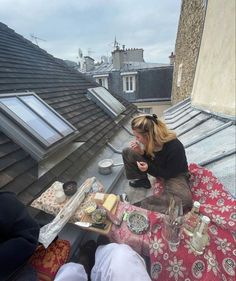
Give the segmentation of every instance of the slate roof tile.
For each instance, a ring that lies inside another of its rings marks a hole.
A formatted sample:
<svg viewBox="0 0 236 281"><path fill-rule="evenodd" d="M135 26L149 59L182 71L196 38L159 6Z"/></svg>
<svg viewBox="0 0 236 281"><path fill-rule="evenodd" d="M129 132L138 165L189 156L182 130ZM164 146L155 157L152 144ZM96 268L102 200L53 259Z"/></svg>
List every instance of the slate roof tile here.
<svg viewBox="0 0 236 281"><path fill-rule="evenodd" d="M19 146L11 141L0 145L0 159L5 156L14 151L18 150L19 148Z"/></svg>
<svg viewBox="0 0 236 281"><path fill-rule="evenodd" d="M17 196L26 190L25 189L25 188L33 183L34 183L37 178L37 173L36 175L37 170L33 167L16 177L10 182L4 186L1 190L4 190L14 192Z"/></svg>
<svg viewBox="0 0 236 281"><path fill-rule="evenodd" d="M36 165L36 162L29 156L27 156L27 157L15 163L11 166L5 169L1 172L0 173L0 188L8 184L12 181L18 176L23 174L30 168Z"/></svg>
<svg viewBox="0 0 236 281"><path fill-rule="evenodd" d="M15 151L12 151L12 153L10 153L1 158L0 165L0 171L2 171L8 167L21 160L26 158L29 155L26 152L19 148Z"/></svg>
<svg viewBox="0 0 236 281"><path fill-rule="evenodd" d="M60 60L55 58L18 34L0 22L0 94L31 91L34 92L80 131L76 141L85 142L82 146L58 164L50 171L41 177L37 178L37 163L21 148L0 131L0 180L2 190L11 190L15 192L24 203L29 203L44 190L55 180L59 178L64 179L71 177L75 174L75 170L82 169L85 165L103 146L107 139L111 138L119 128L112 118L108 115L92 101L86 97L87 89L98 86L98 84L82 74L67 67L65 63ZM126 111L122 113L125 117L120 123L130 118L131 114L136 111L136 107L121 98L116 96L121 103L126 107Z"/></svg>

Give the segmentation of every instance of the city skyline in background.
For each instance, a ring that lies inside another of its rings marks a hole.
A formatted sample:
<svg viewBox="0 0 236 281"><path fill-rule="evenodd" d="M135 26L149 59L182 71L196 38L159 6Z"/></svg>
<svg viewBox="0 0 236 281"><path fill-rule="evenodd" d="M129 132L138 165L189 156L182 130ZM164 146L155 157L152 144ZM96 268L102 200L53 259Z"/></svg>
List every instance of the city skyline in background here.
<svg viewBox="0 0 236 281"><path fill-rule="evenodd" d="M114 48L114 41L118 42L120 47L124 44L126 48L142 48L144 51L144 60L147 62L169 63L169 55L174 50L181 4L181 0L173 1L169 0L163 1L148 0L144 1L106 0L93 0L89 1L81 0L53 0L49 2L42 0L35 2L28 0L0 0L1 7L0 16L2 22L49 53L56 57L67 60L78 61L79 51L81 49L83 56L88 55L92 57L97 61L100 61L102 56L111 56L111 53Z"/></svg>

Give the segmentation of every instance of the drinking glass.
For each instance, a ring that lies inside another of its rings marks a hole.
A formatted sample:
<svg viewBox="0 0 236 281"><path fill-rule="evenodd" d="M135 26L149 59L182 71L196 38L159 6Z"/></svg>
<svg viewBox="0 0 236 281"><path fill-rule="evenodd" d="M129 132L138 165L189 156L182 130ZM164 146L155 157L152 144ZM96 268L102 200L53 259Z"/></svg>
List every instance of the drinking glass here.
<svg viewBox="0 0 236 281"><path fill-rule="evenodd" d="M174 252L178 250L177 249L180 243L181 237L182 228L183 224L183 217L177 217L173 222L171 219L168 215L165 215L163 219L162 232L162 237L168 242L169 248L170 250Z"/></svg>

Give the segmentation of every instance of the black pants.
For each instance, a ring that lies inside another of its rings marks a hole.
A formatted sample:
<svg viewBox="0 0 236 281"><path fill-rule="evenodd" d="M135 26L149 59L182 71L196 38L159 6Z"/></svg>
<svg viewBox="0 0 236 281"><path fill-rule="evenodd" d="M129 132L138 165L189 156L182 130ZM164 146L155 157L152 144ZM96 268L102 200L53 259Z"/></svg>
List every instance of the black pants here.
<svg viewBox="0 0 236 281"><path fill-rule="evenodd" d="M142 161L146 162L146 160L140 155L135 152L129 148L125 148L122 153L123 161L127 179L143 179L147 178L147 173L139 170L136 162L138 161Z"/></svg>

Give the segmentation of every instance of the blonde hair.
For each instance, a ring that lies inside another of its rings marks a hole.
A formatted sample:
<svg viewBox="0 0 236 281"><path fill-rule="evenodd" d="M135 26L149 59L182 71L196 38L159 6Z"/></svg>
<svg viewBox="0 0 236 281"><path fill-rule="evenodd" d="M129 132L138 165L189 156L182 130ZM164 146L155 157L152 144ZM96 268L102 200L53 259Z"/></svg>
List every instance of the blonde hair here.
<svg viewBox="0 0 236 281"><path fill-rule="evenodd" d="M157 150L161 150L163 146L163 144L168 142L174 139L176 139L176 133L168 128L165 123L158 119L156 115L155 114L151 115L141 115L134 118L131 122L132 131L133 130L145 137L147 137L147 143L145 147L145 150L148 156L154 156L154 151Z"/></svg>

